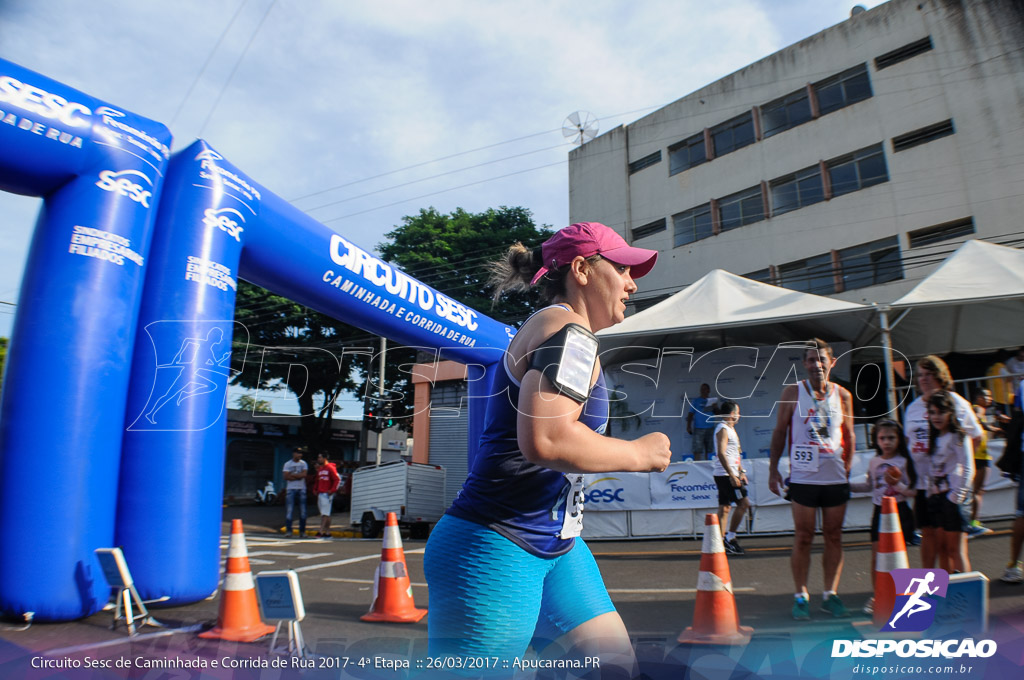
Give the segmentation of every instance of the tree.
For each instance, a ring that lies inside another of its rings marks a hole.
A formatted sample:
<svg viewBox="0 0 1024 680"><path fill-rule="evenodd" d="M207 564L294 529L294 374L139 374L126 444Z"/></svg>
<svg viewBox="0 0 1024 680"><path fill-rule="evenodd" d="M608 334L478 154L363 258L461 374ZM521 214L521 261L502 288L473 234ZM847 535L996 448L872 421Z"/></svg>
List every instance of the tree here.
<svg viewBox="0 0 1024 680"><path fill-rule="evenodd" d="M2 385L3 375L9 339L5 337L0 337L0 385Z"/></svg>
<svg viewBox="0 0 1024 680"><path fill-rule="evenodd" d="M539 299L534 292L518 292L507 294L492 308L491 290L486 287L488 276L487 263L500 257L513 242L520 241L529 248L537 247L553 233L548 226L537 227L529 210L521 207L501 207L478 213L470 213L459 208L449 215L440 214L435 208L422 209L418 215L404 217L402 225L384 235L391 241L376 246L383 260L397 264L410 275L461 302L504 323L518 326L538 304Z"/></svg>
<svg viewBox="0 0 1024 680"><path fill-rule="evenodd" d="M331 424L338 407L335 402L342 392L356 390L362 384L367 358L365 351L374 340L360 329L354 328L245 281L239 281L234 319L244 326L248 334L235 332L232 360L237 371L231 380L231 384L251 389L271 391L288 389L296 396L300 409L300 430L303 438L314 453L325 449L331 436Z"/></svg>
<svg viewBox="0 0 1024 680"><path fill-rule="evenodd" d="M454 299L501 322L518 327L540 303L536 291L508 293L492 306L492 291L487 285L489 274L486 264L501 257L514 242L519 241L531 248L537 247L553 233L548 226L537 227L529 210L521 207L502 207L478 213L471 213L459 208L449 215L441 214L435 208L421 209L418 215L403 217L402 224L384 235L390 240L377 245L377 250L383 259L402 268L408 274ZM396 415L413 413L413 390L407 374L400 366L417 362L416 354L406 347L388 351L385 375L385 389L406 395L401 408L392 407ZM406 430L412 431L410 421Z"/></svg>
<svg viewBox="0 0 1024 680"><path fill-rule="evenodd" d="M236 405L238 409L254 413L271 413L272 411L270 402L258 399L250 395L240 395L236 400Z"/></svg>

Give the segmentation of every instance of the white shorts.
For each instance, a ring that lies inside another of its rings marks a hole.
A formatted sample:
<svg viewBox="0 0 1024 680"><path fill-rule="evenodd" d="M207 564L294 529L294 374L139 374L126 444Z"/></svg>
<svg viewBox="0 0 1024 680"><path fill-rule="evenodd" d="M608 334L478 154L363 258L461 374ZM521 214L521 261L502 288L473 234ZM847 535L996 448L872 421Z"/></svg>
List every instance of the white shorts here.
<svg viewBox="0 0 1024 680"><path fill-rule="evenodd" d="M333 494L323 493L319 493L317 498L319 513L328 517L331 513L333 498Z"/></svg>

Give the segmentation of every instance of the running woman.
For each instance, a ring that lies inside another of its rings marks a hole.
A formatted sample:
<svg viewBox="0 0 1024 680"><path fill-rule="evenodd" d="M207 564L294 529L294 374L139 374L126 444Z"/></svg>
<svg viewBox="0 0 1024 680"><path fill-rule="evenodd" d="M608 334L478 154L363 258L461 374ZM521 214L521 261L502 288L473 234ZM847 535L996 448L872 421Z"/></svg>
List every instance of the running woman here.
<svg viewBox="0 0 1024 680"><path fill-rule="evenodd" d="M631 247L609 227L598 223L579 223L563 228L533 252L516 243L493 268L496 293L539 283L542 295L553 303L530 316L513 339L494 380L491 399L487 403L482 435L465 484L447 512L432 532L426 548L425 570L431 596L428 618L429 653L432 657L497 658L505 663L523 655L531 644L542 655L548 646L602 659L602 673L615 667L632 674L635 661L628 634L607 593L594 558L582 539L583 473L664 471L671 459L670 442L664 433L650 433L630 442L604 436L608 414L608 398L593 333L623 321L628 298L638 289L634 281L652 270L657 252ZM464 672L475 675L502 670L467 667Z"/></svg>

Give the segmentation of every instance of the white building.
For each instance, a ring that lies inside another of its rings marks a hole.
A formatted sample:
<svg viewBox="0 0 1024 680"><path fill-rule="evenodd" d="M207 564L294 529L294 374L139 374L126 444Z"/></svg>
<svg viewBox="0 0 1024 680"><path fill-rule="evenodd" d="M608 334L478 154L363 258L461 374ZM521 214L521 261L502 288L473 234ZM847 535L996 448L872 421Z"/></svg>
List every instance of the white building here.
<svg viewBox="0 0 1024 680"><path fill-rule="evenodd" d="M636 302L642 308L686 286L715 267L791 288L862 302L888 302L905 293L967 237L1011 244L1024 241L1024 5L1013 0L892 0L801 41L678 100L627 126L620 126L572 151L570 161L570 221L600 221L614 228L632 244L660 251L659 265L642 283Z"/></svg>

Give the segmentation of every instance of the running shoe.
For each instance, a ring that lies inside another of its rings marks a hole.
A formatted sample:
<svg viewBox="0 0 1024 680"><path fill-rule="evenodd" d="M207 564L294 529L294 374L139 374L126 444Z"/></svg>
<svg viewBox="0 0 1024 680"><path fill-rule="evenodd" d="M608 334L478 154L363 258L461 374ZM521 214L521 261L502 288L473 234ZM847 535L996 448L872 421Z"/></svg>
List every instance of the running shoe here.
<svg viewBox="0 0 1024 680"><path fill-rule="evenodd" d="M805 598L794 598L794 603L792 609L792 616L794 620L810 620L809 607L808 600Z"/></svg>
<svg viewBox="0 0 1024 680"><path fill-rule="evenodd" d="M875 598L871 597L864 606L862 610L865 614L873 615L873 610Z"/></svg>
<svg viewBox="0 0 1024 680"><path fill-rule="evenodd" d="M1007 567L1000 580L1006 583L1019 583L1024 582L1024 568L1022 568L1022 562L1018 561L1012 565Z"/></svg>
<svg viewBox="0 0 1024 680"><path fill-rule="evenodd" d="M917 546L921 545L922 540L921 531L913 531L907 539L906 544L912 546Z"/></svg>
<svg viewBox="0 0 1024 680"><path fill-rule="evenodd" d="M979 522L975 520L969 527L967 531L967 535L968 539L988 534L993 532L993 530L983 525Z"/></svg>
<svg viewBox="0 0 1024 680"><path fill-rule="evenodd" d="M740 547L738 543L735 539L731 540L724 540L724 545L726 554L731 555L743 555L745 551Z"/></svg>
<svg viewBox="0 0 1024 680"><path fill-rule="evenodd" d="M832 595L822 603L821 610L832 615L835 618L846 618L851 616L849 610L845 607L840 599L837 595Z"/></svg>

